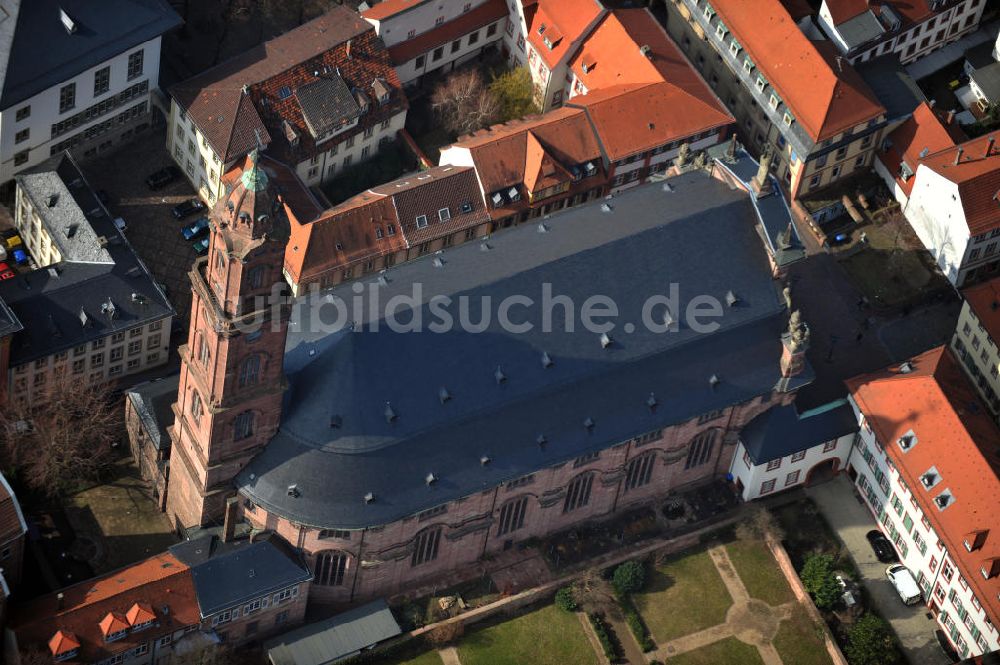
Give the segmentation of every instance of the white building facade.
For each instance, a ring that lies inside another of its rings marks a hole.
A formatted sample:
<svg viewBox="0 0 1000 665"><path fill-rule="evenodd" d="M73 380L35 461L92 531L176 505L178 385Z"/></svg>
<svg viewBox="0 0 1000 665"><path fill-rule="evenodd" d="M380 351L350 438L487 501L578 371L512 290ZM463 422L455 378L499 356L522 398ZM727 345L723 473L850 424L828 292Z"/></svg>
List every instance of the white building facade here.
<svg viewBox="0 0 1000 665"><path fill-rule="evenodd" d="M844 435L797 452L760 463L754 460L741 440L737 446L730 472L743 500L749 501L787 489L807 484L813 472L825 466L833 473L845 468L852 446L854 435Z"/></svg>

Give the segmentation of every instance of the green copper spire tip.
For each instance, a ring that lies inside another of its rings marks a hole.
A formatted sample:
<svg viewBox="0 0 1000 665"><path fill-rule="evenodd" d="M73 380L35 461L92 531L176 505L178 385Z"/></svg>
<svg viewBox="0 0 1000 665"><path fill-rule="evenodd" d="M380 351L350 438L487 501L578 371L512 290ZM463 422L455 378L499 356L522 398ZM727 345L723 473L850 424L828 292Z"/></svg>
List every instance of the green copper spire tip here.
<svg viewBox="0 0 1000 665"><path fill-rule="evenodd" d="M251 163L250 167L244 171L241 177L241 181L246 190L256 192L264 191L267 187L268 183L268 178L263 169L259 167L259 151L255 148L249 155Z"/></svg>

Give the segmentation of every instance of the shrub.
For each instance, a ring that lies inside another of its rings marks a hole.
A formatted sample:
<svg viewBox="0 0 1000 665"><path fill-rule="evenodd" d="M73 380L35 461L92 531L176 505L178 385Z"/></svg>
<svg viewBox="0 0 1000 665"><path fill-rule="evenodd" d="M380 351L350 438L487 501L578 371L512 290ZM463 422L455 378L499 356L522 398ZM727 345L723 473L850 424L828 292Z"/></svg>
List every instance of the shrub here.
<svg viewBox="0 0 1000 665"><path fill-rule="evenodd" d="M576 610L578 606L574 594L572 587L568 586L559 589L555 596L555 602L556 606L565 611L572 612Z"/></svg>
<svg viewBox="0 0 1000 665"><path fill-rule="evenodd" d="M813 554L808 557L799 574L805 588L809 592L818 608L827 610L833 607L843 593L833 573L833 558L826 554Z"/></svg>
<svg viewBox="0 0 1000 665"><path fill-rule="evenodd" d="M646 627L637 611L630 605L624 608L626 622L629 628L643 652L649 652L654 650L656 646L650 636Z"/></svg>
<svg viewBox="0 0 1000 665"><path fill-rule="evenodd" d="M453 622L440 625L434 628L427 633L426 638L429 643L436 647L444 646L454 642L464 634L464 625L460 622Z"/></svg>
<svg viewBox="0 0 1000 665"><path fill-rule="evenodd" d="M880 617L870 613L866 613L851 627L848 633L848 642L845 654L852 665L893 665L900 661L899 652L887 625Z"/></svg>
<svg viewBox="0 0 1000 665"><path fill-rule="evenodd" d="M617 592L622 595L626 595L641 590L645 583L645 567L640 561L629 561L620 565L615 569L612 580L612 584Z"/></svg>
<svg viewBox="0 0 1000 665"><path fill-rule="evenodd" d="M609 660L614 661L618 658L619 650L617 642L613 637L610 629L599 614L595 613L589 613L588 617L605 654Z"/></svg>

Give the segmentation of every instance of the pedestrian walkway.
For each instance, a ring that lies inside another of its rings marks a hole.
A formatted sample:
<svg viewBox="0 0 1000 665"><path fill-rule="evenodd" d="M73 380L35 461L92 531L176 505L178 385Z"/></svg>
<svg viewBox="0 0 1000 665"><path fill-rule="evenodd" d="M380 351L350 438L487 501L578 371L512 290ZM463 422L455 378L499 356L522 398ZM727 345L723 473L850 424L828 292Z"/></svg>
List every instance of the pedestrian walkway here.
<svg viewBox="0 0 1000 665"><path fill-rule="evenodd" d="M1000 21L995 21L989 24L981 26L978 30L924 57L918 59L905 67L908 74L915 80L919 80L957 61L963 57L965 51L979 45L996 39L997 32L1000 25Z"/></svg>
<svg viewBox="0 0 1000 665"><path fill-rule="evenodd" d="M454 647L447 647L438 650L438 654L442 661L443 665L462 665L458 655L457 649Z"/></svg>
<svg viewBox="0 0 1000 665"><path fill-rule="evenodd" d="M864 534L878 526L868 508L854 492L852 482L843 474L825 483L807 488L806 492L843 543L857 567L863 582L876 609L891 625L909 662L915 665L944 665L949 662L939 647L934 634L936 623L930 616L928 608L922 605L905 606L885 576L886 564L878 562Z"/></svg>

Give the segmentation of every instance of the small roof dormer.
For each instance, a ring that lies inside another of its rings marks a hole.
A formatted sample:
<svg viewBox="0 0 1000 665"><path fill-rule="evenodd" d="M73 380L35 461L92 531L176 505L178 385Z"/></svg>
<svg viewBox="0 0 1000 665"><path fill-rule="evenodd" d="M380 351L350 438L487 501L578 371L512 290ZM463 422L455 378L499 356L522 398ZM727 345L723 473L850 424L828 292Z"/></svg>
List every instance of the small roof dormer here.
<svg viewBox="0 0 1000 665"><path fill-rule="evenodd" d="M126 619L133 628L141 625L148 624L156 620L156 615L151 606L146 603L135 602L126 613Z"/></svg>
<svg viewBox="0 0 1000 665"><path fill-rule="evenodd" d="M117 612L108 612L99 623L105 641L113 641L122 637L128 632L130 625L125 617L121 614Z"/></svg>
<svg viewBox="0 0 1000 665"><path fill-rule="evenodd" d="M65 660L74 657L81 646L79 640L73 632L64 630L57 630L48 643L49 650L56 661Z"/></svg>

